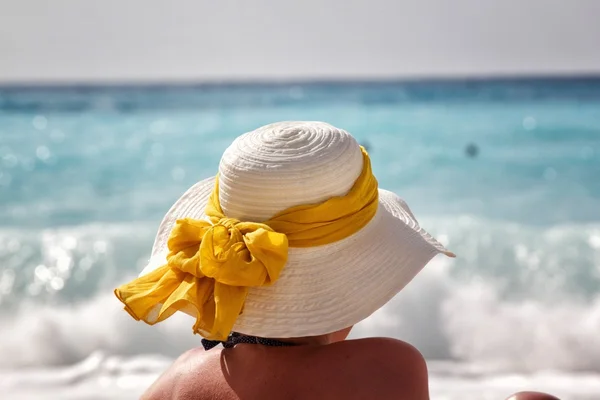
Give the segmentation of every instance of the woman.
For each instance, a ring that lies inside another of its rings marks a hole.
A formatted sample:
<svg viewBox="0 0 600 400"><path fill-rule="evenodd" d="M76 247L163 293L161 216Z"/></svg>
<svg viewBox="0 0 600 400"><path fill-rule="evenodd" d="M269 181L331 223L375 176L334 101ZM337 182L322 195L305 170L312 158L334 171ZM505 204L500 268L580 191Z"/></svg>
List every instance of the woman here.
<svg viewBox="0 0 600 400"><path fill-rule="evenodd" d="M383 337L345 341L353 325L364 319L388 302L437 254L455 256L421 228L405 202L393 193L378 188L366 151L347 132L320 122L285 122L266 126L238 137L222 156L217 177L204 180L191 187L167 213L158 231L149 263L139 278L114 290L133 318L155 324L180 311L195 317L193 332L203 336L203 348L185 352L145 394L143 399L428 399L427 368L419 351L404 342ZM225 349L212 349L222 343Z"/></svg>

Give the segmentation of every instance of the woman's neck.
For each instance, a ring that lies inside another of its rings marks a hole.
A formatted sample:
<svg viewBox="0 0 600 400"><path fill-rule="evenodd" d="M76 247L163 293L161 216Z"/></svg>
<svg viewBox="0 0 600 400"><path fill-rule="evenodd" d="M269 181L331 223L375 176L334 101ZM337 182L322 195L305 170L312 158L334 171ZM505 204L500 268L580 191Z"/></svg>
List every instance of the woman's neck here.
<svg viewBox="0 0 600 400"><path fill-rule="evenodd" d="M352 327L348 327L338 331L327 334L322 335L301 337L293 338L278 338L275 340L279 341L293 344L297 346L306 345L318 346L319 345L327 345L332 343L339 342L345 340L351 331Z"/></svg>

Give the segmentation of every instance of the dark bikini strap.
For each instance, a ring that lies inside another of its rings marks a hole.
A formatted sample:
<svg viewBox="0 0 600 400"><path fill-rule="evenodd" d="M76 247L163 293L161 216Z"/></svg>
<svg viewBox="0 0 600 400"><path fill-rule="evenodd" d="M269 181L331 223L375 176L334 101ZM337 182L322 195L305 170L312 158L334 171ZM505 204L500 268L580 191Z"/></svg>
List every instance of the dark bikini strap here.
<svg viewBox="0 0 600 400"><path fill-rule="evenodd" d="M284 347L295 346L295 343L284 342L273 339L263 338L254 336L244 335L236 332L232 332L226 341L220 341L214 340L202 339L202 345L205 350L209 350L215 347L220 344L222 344L224 348L231 348L238 344L242 343L251 344L257 344L266 346L279 347Z"/></svg>

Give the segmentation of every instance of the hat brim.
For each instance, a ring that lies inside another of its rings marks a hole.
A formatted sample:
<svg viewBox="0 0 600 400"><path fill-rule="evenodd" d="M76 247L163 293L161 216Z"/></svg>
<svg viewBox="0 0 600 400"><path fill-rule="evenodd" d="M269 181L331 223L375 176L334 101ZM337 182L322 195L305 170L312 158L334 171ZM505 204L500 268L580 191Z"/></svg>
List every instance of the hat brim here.
<svg viewBox="0 0 600 400"><path fill-rule="evenodd" d="M244 308L234 327L234 331L256 336L278 338L311 336L329 333L351 326L366 318L389 301L410 282L425 265L436 255L441 253L454 257L452 253L421 228L405 202L394 193L379 189L379 207L375 216L363 229L349 237L331 244L308 248L289 248L288 261L277 282L271 286L250 288ZM199 182L190 188L171 208L160 225L153 248L151 261L141 274L141 276L166 263L167 241L176 220L183 218L206 219L204 211L208 198L214 187L214 177ZM194 317L195 310L183 310Z"/></svg>

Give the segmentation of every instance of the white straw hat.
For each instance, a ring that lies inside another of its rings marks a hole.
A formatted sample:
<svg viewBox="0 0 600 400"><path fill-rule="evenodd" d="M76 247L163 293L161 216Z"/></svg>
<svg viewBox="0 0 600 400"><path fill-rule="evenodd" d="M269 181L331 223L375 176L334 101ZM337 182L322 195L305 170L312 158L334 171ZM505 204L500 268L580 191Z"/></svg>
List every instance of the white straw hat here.
<svg viewBox="0 0 600 400"><path fill-rule="evenodd" d="M232 330L261 337L296 337L326 334L353 325L366 318L396 295L438 253L454 256L421 228L405 202L393 193L379 189L379 209L369 223L357 233L332 244L305 248L289 248L288 260L278 280L271 286L249 288L243 311ZM291 206L318 203L335 196L343 196L348 192L362 171L363 157L358 142L345 131L321 122L282 122L265 126L238 137L224 153L219 166L219 199L225 216L245 221L260 222ZM142 271L143 275L166 263L167 241L176 220L183 218L207 219L204 212L209 196L214 188L214 177L196 183L169 210L159 227L148 266ZM195 317L195 309L183 310Z"/></svg>

